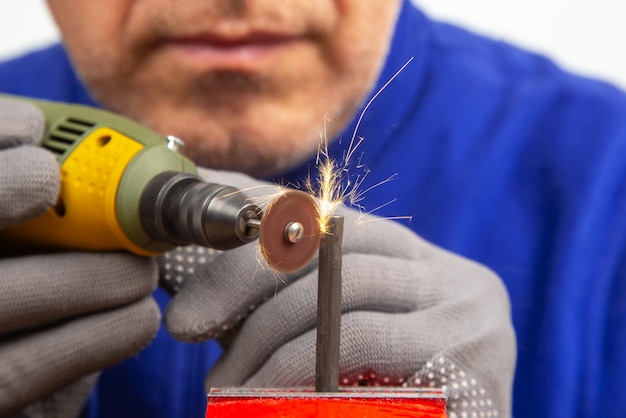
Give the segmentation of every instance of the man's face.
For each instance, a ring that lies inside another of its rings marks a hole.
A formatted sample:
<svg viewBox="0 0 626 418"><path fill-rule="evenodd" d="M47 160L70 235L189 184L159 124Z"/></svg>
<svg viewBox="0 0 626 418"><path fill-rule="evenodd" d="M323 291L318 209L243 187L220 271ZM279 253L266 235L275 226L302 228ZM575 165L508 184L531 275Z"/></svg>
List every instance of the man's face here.
<svg viewBox="0 0 626 418"><path fill-rule="evenodd" d="M237 170L259 175L271 175L294 166L316 152L325 118L329 137L337 134L351 118L373 85L381 68L399 9L400 0L113 0L103 2L77 0L47 0L61 31L65 44L80 75L95 97L103 106L137 120L164 135L172 134L186 141L185 153L198 163L212 168Z"/></svg>

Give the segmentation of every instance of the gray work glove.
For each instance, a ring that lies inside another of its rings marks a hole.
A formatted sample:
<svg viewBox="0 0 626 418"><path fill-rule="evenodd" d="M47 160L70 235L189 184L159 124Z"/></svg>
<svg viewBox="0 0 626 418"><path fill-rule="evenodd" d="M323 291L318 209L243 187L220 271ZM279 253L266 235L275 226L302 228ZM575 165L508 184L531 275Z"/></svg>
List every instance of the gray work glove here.
<svg viewBox="0 0 626 418"><path fill-rule="evenodd" d="M33 106L26 103L0 97L0 228L20 223L43 213L55 203L58 195L60 182L60 172L58 163L52 154L37 145L42 136L44 125L44 118L41 112Z"/></svg>
<svg viewBox="0 0 626 418"><path fill-rule="evenodd" d="M149 296L156 285L157 269L153 260L122 254L68 253L14 257L4 253L0 255L0 416L39 417L75 417L80 413L97 372L136 353L151 341L159 326L160 316L157 305ZM0 98L0 228L19 223L45 212L55 201L59 190L59 165L51 154L36 146L43 128L43 116L34 106Z"/></svg>
<svg viewBox="0 0 626 418"><path fill-rule="evenodd" d="M502 283L494 273L482 266L430 244L399 224L386 220L367 221L355 211L344 208L338 212L345 217L343 248L343 312L341 326L340 385L368 384L441 387L448 393L448 416L510 416L512 383L516 356L516 344L511 322L508 296ZM257 244L219 254L213 261L200 262L192 247L162 257L162 275L177 275L182 285L166 310L165 323L171 334L180 340L193 341L223 336L247 318L206 380L207 388L243 385L253 387L314 386L315 378L317 260L299 272L282 276L259 266ZM255 183L244 177L204 172L211 181L247 188Z"/></svg>

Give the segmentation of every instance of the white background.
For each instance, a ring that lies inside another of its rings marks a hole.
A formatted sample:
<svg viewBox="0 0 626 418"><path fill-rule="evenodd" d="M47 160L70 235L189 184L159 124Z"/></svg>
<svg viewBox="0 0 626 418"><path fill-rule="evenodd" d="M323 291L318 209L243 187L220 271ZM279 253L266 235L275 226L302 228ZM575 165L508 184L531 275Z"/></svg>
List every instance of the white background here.
<svg viewBox="0 0 626 418"><path fill-rule="evenodd" d="M576 72L605 79L626 88L626 0L509 0L415 0L431 17L459 24L474 31L505 40L550 56L562 65ZM2 0L0 4L0 59L8 58L27 50L54 42L59 36L45 6L44 0ZM106 1L102 1L99 7L106 7Z"/></svg>

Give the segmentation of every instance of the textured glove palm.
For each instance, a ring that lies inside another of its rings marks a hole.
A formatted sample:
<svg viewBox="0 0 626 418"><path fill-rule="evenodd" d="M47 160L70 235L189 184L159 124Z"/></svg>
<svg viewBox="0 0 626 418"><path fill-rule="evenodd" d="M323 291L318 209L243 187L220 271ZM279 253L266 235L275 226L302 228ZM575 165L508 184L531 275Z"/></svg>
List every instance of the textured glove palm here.
<svg viewBox="0 0 626 418"><path fill-rule="evenodd" d="M449 396L448 411L450 415L508 416L515 359L515 341L510 319L508 296L499 278L486 268L430 244L397 223L363 216L352 210L344 209L339 212L345 217L341 341L340 383L345 385L370 384L443 387ZM223 387L236 385L277 387L314 385L317 272L316 260L299 272L282 277L259 265L258 246L250 245L217 255L213 261L200 262L194 248L181 249L162 258L162 274L177 276L183 284L166 311L165 322L170 332L179 339L192 341L223 336L247 318L206 380L207 387ZM248 178L232 175L211 179L242 187L254 185Z"/></svg>
<svg viewBox="0 0 626 418"><path fill-rule="evenodd" d="M136 353L152 339L159 325L159 310L149 296L156 284L157 270L154 261L125 254L100 254L65 253L14 257L2 254L0 258L0 417L25 409L25 416L66 417L77 416L94 379L87 377ZM59 190L59 167L54 156L36 145L41 136L44 124L43 116L34 106L0 98L0 228L19 223L45 212L55 201ZM73 384L82 377L81 384Z"/></svg>

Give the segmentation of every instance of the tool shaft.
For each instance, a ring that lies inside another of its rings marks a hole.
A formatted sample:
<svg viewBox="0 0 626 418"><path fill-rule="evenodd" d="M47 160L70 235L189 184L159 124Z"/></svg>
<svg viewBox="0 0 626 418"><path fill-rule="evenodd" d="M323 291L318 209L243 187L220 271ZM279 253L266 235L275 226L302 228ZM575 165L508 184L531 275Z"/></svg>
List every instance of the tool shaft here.
<svg viewBox="0 0 626 418"><path fill-rule="evenodd" d="M316 365L316 376L315 391L320 392L338 392L339 372L340 331L342 288L341 278L342 258L342 245L344 218L340 216L335 216L330 219L327 232L322 236L319 251L318 296L317 326Z"/></svg>
<svg viewBox="0 0 626 418"><path fill-rule="evenodd" d="M221 250L228 250L253 241L258 237L258 228L254 227L255 221L260 223L261 209L248 202L246 197L235 188L218 184L205 182L195 175L167 171L154 176L145 187L141 197L140 210L142 226L148 235L155 240L171 243L179 246L194 244Z"/></svg>

